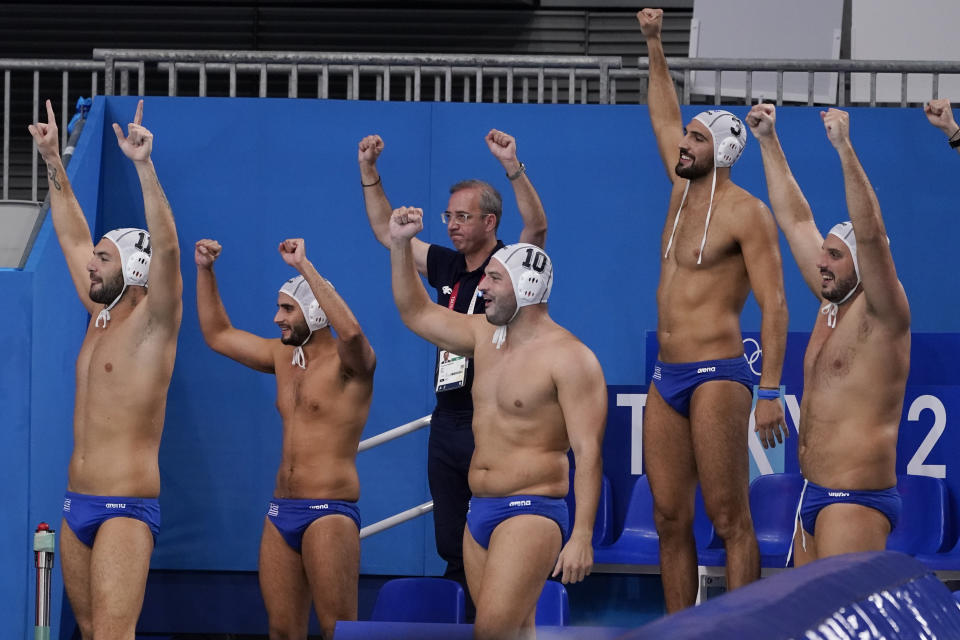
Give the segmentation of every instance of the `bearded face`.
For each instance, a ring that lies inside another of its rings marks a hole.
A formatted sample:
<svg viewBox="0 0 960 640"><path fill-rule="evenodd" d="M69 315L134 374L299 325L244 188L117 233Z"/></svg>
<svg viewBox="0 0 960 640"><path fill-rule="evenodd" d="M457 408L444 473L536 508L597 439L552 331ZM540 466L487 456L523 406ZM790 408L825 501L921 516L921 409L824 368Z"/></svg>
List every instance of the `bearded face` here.
<svg viewBox="0 0 960 640"><path fill-rule="evenodd" d="M91 273L91 282L89 294L92 301L99 304L110 304L122 293L124 284L122 272L118 271L112 274L106 274L101 277Z"/></svg>
<svg viewBox="0 0 960 640"><path fill-rule="evenodd" d="M280 324L281 334L281 342L286 345L299 346L303 344L310 335L310 331L305 320L299 322L294 322L288 325Z"/></svg>

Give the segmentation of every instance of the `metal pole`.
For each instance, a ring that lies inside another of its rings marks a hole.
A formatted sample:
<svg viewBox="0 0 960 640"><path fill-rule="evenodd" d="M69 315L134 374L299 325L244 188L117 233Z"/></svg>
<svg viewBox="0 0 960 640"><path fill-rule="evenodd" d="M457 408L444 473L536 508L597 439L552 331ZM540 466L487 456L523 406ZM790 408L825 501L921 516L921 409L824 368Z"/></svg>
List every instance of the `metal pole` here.
<svg viewBox="0 0 960 640"><path fill-rule="evenodd" d="M35 566L37 571L36 596L35 640L50 640L50 611L51 575L54 561L55 545L55 536L54 532L46 522L41 522L35 531L34 540Z"/></svg>

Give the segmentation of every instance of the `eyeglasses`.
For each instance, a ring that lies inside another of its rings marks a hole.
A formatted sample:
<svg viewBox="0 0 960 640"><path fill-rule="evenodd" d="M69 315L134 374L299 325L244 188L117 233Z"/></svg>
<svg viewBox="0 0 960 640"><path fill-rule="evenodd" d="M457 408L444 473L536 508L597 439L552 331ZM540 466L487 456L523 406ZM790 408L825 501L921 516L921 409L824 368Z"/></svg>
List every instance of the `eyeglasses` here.
<svg viewBox="0 0 960 640"><path fill-rule="evenodd" d="M454 212L444 211L441 215L441 220L445 225L449 224L451 218L459 224L465 224L474 217L477 216L481 217L488 215L494 215L491 213L482 213Z"/></svg>

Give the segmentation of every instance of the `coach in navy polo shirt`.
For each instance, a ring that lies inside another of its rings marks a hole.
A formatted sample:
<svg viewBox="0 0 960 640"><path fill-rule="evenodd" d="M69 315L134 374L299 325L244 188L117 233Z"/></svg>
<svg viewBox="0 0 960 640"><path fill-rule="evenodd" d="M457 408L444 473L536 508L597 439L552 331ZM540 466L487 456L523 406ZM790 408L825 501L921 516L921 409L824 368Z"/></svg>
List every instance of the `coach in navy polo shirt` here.
<svg viewBox="0 0 960 640"><path fill-rule="evenodd" d="M438 554L448 563L445 576L460 582L468 594L463 568L462 545L467 507L471 496L467 476L474 445L472 429L473 404L471 394L473 372L470 359L438 349L434 383L438 400L432 417L428 451L428 478L434 505L435 536ZM437 291L437 303L462 313L484 313L484 301L477 289L491 255L504 245L496 236L502 212L502 198L493 186L481 180L466 180L452 185L448 205L442 216L454 250L413 238L414 259L418 270ZM541 201L517 156L516 143L511 135L492 129L484 138L492 154L500 161L513 188L524 226L518 240L544 247L548 222ZM367 214L376 238L389 249L389 220L393 210L385 194L376 163L385 145L379 135L369 135L359 142L358 159Z"/></svg>

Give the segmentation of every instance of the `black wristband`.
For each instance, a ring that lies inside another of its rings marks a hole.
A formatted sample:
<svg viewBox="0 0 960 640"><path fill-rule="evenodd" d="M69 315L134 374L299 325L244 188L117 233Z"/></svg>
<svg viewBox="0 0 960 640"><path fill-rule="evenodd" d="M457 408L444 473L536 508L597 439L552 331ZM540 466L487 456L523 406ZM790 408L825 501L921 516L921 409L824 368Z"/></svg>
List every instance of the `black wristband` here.
<svg viewBox="0 0 960 640"><path fill-rule="evenodd" d="M368 184L363 183L361 179L361 185L363 188L372 187L377 185L381 183L381 180L382 176L378 175L377 179L372 183Z"/></svg>
<svg viewBox="0 0 960 640"><path fill-rule="evenodd" d="M953 140L949 140L948 143L951 148L956 148L960 147L960 137L957 137L957 138Z"/></svg>
<svg viewBox="0 0 960 640"><path fill-rule="evenodd" d="M511 181L515 180L525 173L526 168L523 162L520 162L518 170L512 174L506 174L508 179Z"/></svg>

